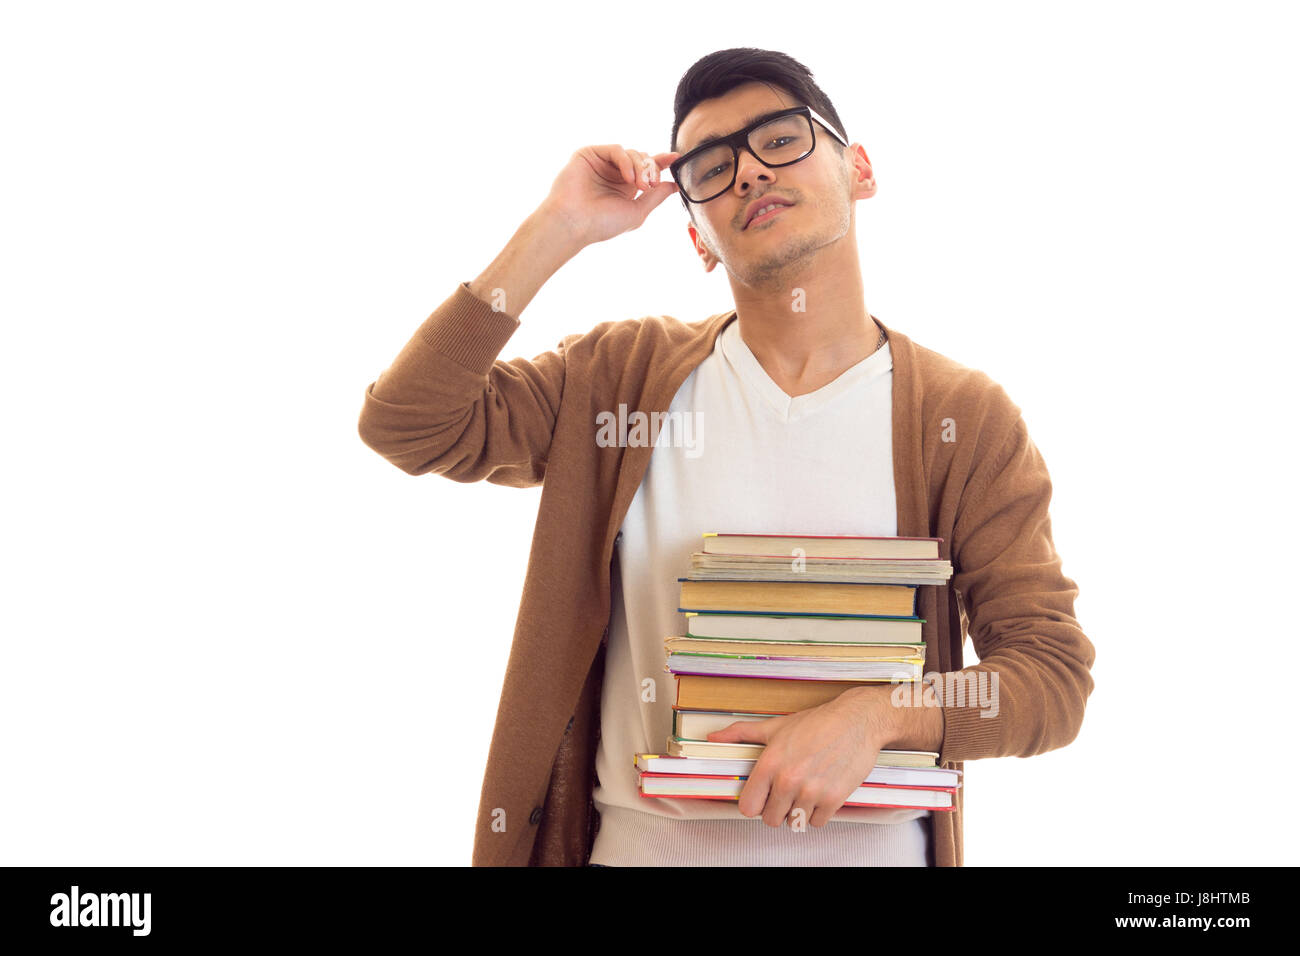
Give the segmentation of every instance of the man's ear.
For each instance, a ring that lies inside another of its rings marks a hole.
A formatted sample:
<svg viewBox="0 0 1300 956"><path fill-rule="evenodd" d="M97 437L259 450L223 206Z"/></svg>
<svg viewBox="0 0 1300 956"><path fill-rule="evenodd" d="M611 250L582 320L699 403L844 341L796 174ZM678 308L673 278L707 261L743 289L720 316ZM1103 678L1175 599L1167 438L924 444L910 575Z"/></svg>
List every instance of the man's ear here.
<svg viewBox="0 0 1300 956"><path fill-rule="evenodd" d="M711 272L719 261L711 252L700 237L698 231L693 223L688 223L687 228L691 241L702 261L706 272Z"/></svg>
<svg viewBox="0 0 1300 956"><path fill-rule="evenodd" d="M851 148L851 159L853 166L853 199L869 198L875 195L877 187L869 157L860 143L855 143Z"/></svg>

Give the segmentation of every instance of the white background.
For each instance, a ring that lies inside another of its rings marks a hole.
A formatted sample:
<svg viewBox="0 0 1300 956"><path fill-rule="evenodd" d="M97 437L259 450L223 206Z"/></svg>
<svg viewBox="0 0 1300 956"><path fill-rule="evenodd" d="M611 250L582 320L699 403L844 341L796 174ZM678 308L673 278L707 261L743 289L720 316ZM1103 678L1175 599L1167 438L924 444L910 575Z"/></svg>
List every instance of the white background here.
<svg viewBox="0 0 1300 956"><path fill-rule="evenodd" d="M1054 478L1053 529L1083 628L1097 647L1096 685L1079 738L1058 752L967 763L967 864L1285 864L1296 859L1293 588L1297 215L1295 15L1286 3L724 4L711 28L691 26L694 5L224 3L7 4L0 20L4 467L0 853L7 865L468 864L479 792L540 492L406 476L364 446L355 431L363 393L432 310L490 262L578 146L611 141L648 152L667 151L676 81L700 55L736 45L783 50L808 65L874 163L880 193L856 207L867 307L892 329L995 378L1019 405ZM585 250L540 291L501 357L532 356L601 321L662 313L693 321L733 306L723 270L705 275L690 248L684 209L670 197L640 230Z"/></svg>

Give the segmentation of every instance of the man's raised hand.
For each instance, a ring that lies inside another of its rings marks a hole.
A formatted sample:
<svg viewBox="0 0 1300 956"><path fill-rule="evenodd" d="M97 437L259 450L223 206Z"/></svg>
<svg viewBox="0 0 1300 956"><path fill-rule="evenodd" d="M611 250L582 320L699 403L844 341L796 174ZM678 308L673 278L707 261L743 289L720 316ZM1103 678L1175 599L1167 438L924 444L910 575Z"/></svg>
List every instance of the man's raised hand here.
<svg viewBox="0 0 1300 956"><path fill-rule="evenodd" d="M681 154L673 152L652 155L613 144L588 146L578 149L555 179L550 192L538 210L544 215L556 217L557 221L565 224L577 244L586 245L608 239L639 227L653 209L678 189L673 180L660 181L661 172Z"/></svg>

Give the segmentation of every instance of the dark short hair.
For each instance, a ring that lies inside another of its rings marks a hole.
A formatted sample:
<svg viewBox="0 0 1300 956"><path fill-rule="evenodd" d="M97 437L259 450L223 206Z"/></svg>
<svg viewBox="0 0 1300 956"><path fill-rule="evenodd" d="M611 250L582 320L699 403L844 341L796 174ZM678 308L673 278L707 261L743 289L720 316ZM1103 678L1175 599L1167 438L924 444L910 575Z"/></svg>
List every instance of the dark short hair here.
<svg viewBox="0 0 1300 956"><path fill-rule="evenodd" d="M738 86L751 82L764 82L780 88L800 105L809 106L828 120L838 132L848 140L843 124L829 98L815 82L811 71L801 63L784 53L753 48L732 48L708 54L692 65L680 79L674 96L674 119L670 141L670 151L677 151L677 135L682 122L699 102L721 96ZM682 203L690 213L690 204L679 194Z"/></svg>

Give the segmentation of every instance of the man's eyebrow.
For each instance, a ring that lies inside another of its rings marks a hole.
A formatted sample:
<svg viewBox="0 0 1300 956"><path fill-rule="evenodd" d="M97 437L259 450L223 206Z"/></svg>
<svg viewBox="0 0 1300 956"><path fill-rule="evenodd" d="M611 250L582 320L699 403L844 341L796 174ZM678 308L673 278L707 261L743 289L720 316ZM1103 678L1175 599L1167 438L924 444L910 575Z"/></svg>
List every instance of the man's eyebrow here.
<svg viewBox="0 0 1300 956"><path fill-rule="evenodd" d="M745 128L784 111L787 107L755 115L742 121L737 130ZM703 136L695 146L681 150L683 155L700 146L722 138L728 134L715 131L711 131Z"/></svg>

